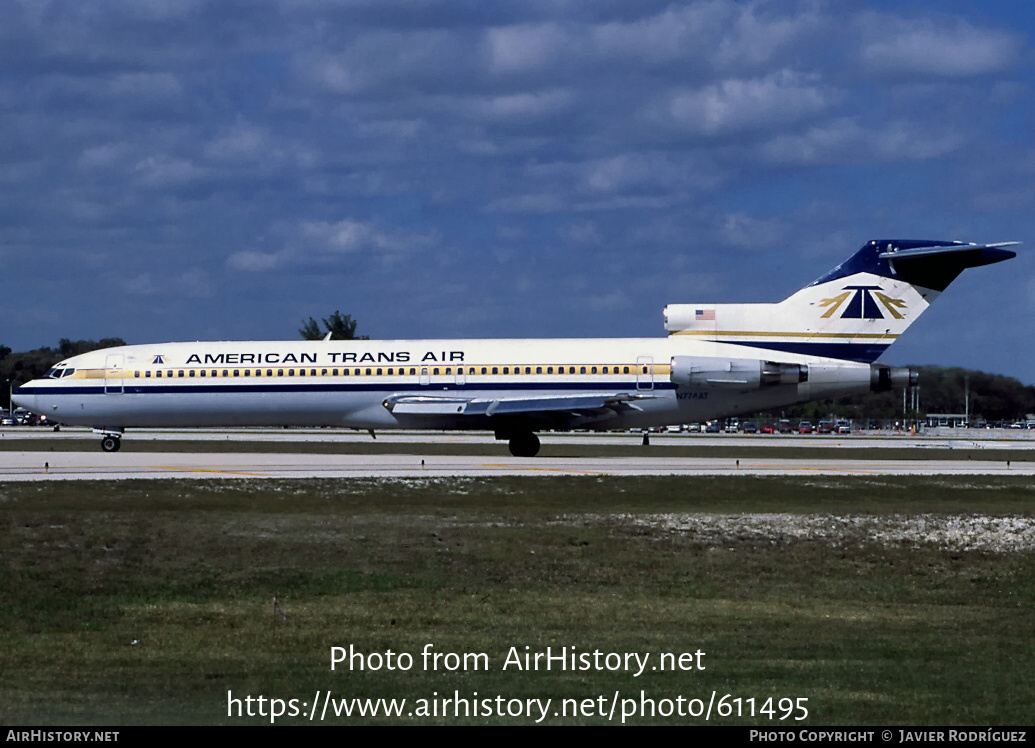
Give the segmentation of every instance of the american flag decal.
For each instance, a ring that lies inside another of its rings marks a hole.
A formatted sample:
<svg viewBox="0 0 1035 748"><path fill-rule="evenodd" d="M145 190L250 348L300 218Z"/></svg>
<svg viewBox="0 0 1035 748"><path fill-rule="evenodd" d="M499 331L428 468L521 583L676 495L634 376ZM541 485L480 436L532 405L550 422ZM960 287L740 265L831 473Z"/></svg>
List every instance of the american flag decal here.
<svg viewBox="0 0 1035 748"><path fill-rule="evenodd" d="M700 321L715 321L715 309L697 309L695 312L695 320Z"/></svg>

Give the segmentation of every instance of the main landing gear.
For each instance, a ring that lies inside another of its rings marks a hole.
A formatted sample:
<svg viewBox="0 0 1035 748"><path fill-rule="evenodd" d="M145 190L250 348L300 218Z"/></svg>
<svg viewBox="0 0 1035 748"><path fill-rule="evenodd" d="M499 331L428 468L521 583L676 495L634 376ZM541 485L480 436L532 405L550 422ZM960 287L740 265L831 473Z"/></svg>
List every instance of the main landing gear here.
<svg viewBox="0 0 1035 748"><path fill-rule="evenodd" d="M122 431L108 430L99 428L95 428L94 433L101 436L101 447L104 452L116 452L120 450Z"/></svg>
<svg viewBox="0 0 1035 748"><path fill-rule="evenodd" d="M512 455L518 457L533 457L537 455L540 448L540 441L534 433L528 432L519 434L511 435L508 443L509 449Z"/></svg>

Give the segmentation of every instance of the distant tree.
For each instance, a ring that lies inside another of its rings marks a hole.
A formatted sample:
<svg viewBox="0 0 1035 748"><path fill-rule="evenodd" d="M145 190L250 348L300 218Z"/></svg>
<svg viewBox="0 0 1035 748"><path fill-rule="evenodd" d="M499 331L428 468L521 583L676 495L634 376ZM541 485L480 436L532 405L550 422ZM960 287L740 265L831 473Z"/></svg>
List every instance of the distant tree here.
<svg viewBox="0 0 1035 748"><path fill-rule="evenodd" d="M126 342L120 338L105 338L98 341L86 340L71 341L73 340L63 338L59 342L58 352L62 358L66 358L95 350L126 345Z"/></svg>
<svg viewBox="0 0 1035 748"><path fill-rule="evenodd" d="M308 340L316 340L323 339L329 331L333 340L368 340L370 336L359 336L355 334L358 323L348 315L342 315L340 311L336 311L328 318L323 318L323 327L312 317L303 322L303 327L298 330L302 338Z"/></svg>
<svg viewBox="0 0 1035 748"><path fill-rule="evenodd" d="M11 348L4 345L0 345L0 360L2 360L13 351Z"/></svg>

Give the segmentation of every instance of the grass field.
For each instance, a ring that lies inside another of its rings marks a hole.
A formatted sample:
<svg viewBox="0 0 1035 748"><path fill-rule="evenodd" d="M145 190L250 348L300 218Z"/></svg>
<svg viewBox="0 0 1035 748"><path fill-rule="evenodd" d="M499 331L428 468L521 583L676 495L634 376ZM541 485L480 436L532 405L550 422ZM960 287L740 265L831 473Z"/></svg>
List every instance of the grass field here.
<svg viewBox="0 0 1035 748"><path fill-rule="evenodd" d="M228 717L228 696L297 699L307 715L318 690L334 697L406 698L408 712L424 697L553 699L546 723L602 723L601 715L554 716L563 699L625 699L704 699L727 694L761 710L767 698L807 698L808 724L1030 724L1035 702L1035 487L1025 478L555 478L436 480L148 481L0 484L0 724L238 723L270 720ZM510 647L650 654L645 672L501 669ZM407 653L415 657L411 670L364 672L330 668L331 646L369 653ZM425 670L419 654L428 643L439 653L485 653L490 668L475 671ZM534 717L442 717L438 717L335 717L331 723L533 723ZM652 671L661 653L698 653L705 670ZM774 716L710 718L734 724L801 724ZM702 723L704 718L655 716L629 718L632 723ZM287 621L273 610L274 595ZM301 715L277 723L307 722Z"/></svg>

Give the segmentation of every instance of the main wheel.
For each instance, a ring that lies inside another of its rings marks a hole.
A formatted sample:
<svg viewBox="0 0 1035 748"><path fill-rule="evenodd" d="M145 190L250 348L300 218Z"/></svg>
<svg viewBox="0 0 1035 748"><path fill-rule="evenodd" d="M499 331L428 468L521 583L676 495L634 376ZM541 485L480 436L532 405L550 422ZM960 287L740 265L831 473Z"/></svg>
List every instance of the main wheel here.
<svg viewBox="0 0 1035 748"><path fill-rule="evenodd" d="M508 444L511 455L519 457L533 457L537 455L540 448L540 442L537 436L532 433L527 433L512 436Z"/></svg>
<svg viewBox="0 0 1035 748"><path fill-rule="evenodd" d="M121 439L115 436L108 435L102 438L101 445L102 449L107 452L115 452L119 450L121 445Z"/></svg>

